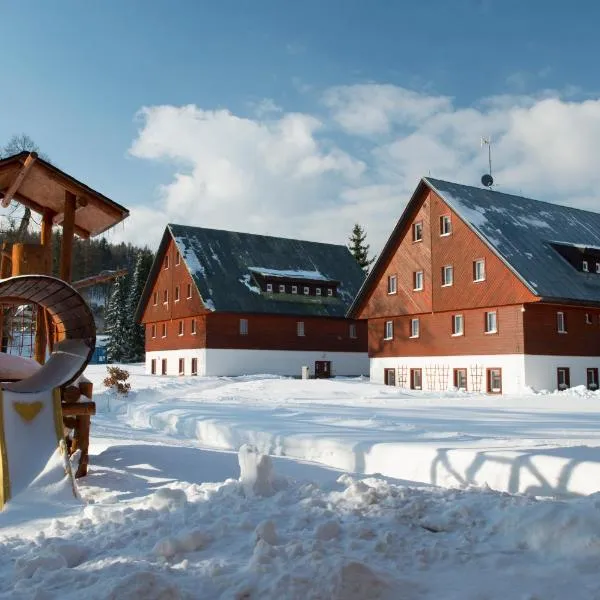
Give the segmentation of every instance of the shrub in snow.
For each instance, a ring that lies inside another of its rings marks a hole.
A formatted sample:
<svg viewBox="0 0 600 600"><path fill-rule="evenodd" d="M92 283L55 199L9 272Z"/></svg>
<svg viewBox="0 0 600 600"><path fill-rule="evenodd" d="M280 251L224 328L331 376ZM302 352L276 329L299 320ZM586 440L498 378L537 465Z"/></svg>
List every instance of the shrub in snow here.
<svg viewBox="0 0 600 600"><path fill-rule="evenodd" d="M274 472L272 462L270 456L260 453L256 447L248 444L241 445L238 455L238 459L240 468L240 480L247 496L271 496L275 492L274 485Z"/></svg>
<svg viewBox="0 0 600 600"><path fill-rule="evenodd" d="M108 376L103 381L104 385L114 390L119 394L126 396L131 389L131 384L127 380L130 375L128 371L116 366L107 366Z"/></svg>

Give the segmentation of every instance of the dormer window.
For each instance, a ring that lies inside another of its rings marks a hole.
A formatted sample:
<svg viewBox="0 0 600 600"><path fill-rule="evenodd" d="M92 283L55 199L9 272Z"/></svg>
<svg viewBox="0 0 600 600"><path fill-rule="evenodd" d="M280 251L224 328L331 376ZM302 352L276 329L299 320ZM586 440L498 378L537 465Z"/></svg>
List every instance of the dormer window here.
<svg viewBox="0 0 600 600"><path fill-rule="evenodd" d="M582 263L582 269L584 272L588 272L589 271L588 262L587 260L583 260Z"/></svg>
<svg viewBox="0 0 600 600"><path fill-rule="evenodd" d="M446 236L450 235L452 231L451 220L450 215L444 215L440 217L440 236Z"/></svg>
<svg viewBox="0 0 600 600"><path fill-rule="evenodd" d="M267 283L266 285L266 289L267 293L272 293L273 291L273 285L271 283Z"/></svg>

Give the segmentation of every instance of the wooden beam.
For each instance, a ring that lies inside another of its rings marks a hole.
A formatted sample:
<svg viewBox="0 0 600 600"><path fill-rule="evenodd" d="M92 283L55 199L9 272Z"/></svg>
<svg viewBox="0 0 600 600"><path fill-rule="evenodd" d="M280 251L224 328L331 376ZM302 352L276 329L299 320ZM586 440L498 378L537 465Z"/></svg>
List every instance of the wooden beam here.
<svg viewBox="0 0 600 600"><path fill-rule="evenodd" d="M46 310L38 304L36 316L36 333L34 349L34 359L40 364L45 364L46 355L46 351L48 344L48 335ZM44 274L51 274L52 252L52 211L44 210L41 227L40 241L41 245L44 249Z"/></svg>
<svg viewBox="0 0 600 600"><path fill-rule="evenodd" d="M27 196L26 196L21 193L16 193L13 198L24 206L28 207L35 212L43 215L47 210L53 215L57 214L50 209L42 206ZM90 232L76 225L74 227L74 231L80 238L85 239L89 239L90 235ZM2 196L2 192L0 190L0 196Z"/></svg>
<svg viewBox="0 0 600 600"><path fill-rule="evenodd" d="M76 196L69 191L65 191L64 218L63 225L60 270L60 276L63 281L70 283L72 278L72 260L75 219L76 201Z"/></svg>
<svg viewBox="0 0 600 600"><path fill-rule="evenodd" d="M23 181L31 169L37 158L37 153L31 152L27 157L18 173L5 194L1 202L1 206L4 208L8 207Z"/></svg>
<svg viewBox="0 0 600 600"><path fill-rule="evenodd" d="M77 197L77 202L75 211L76 213L80 211L88 205L88 200L84 197ZM64 213L57 213L53 218L53 223L57 225L61 224L64 220Z"/></svg>
<svg viewBox="0 0 600 600"><path fill-rule="evenodd" d="M87 287L108 281L127 274L127 269L121 269L119 270L111 271L106 273L102 273L95 275L73 282L72 285L75 288L79 290Z"/></svg>
<svg viewBox="0 0 600 600"><path fill-rule="evenodd" d="M76 402L69 404L62 404L62 410L63 416L73 416L96 415L96 406L94 402L82 401L84 402Z"/></svg>

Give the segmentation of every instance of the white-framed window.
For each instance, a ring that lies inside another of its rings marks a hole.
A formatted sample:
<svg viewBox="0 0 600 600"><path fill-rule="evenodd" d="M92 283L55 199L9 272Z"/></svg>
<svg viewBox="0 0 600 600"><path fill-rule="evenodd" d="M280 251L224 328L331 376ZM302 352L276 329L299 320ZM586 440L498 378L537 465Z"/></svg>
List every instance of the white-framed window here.
<svg viewBox="0 0 600 600"><path fill-rule="evenodd" d="M191 375L197 375L198 373L198 362L197 358L192 358L191 361Z"/></svg>
<svg viewBox="0 0 600 600"><path fill-rule="evenodd" d="M596 273L600 273L600 262L596 262Z"/></svg>
<svg viewBox="0 0 600 600"><path fill-rule="evenodd" d="M385 322L384 334L384 338L385 340L389 340L393 339L393 321L390 320Z"/></svg>
<svg viewBox="0 0 600 600"><path fill-rule="evenodd" d="M297 294L298 292L298 286L296 285L292 285L291 288L292 294Z"/></svg>
<svg viewBox="0 0 600 600"><path fill-rule="evenodd" d="M156 338L156 326L157 325L153 324L151 326L151 336L152 338Z"/></svg>
<svg viewBox="0 0 600 600"><path fill-rule="evenodd" d="M163 295L163 303L166 304L168 303L168 298L169 294L168 293L168 289L165 289Z"/></svg>
<svg viewBox="0 0 600 600"><path fill-rule="evenodd" d="M453 286L453 265L447 265L442 267L442 286Z"/></svg>
<svg viewBox="0 0 600 600"><path fill-rule="evenodd" d="M182 320L180 320L178 326L178 334L179 336L183 336L184 334L184 321Z"/></svg>
<svg viewBox="0 0 600 600"><path fill-rule="evenodd" d="M328 297L332 297L333 295L333 290L332 288L328 288L327 291L327 295Z"/></svg>
<svg viewBox="0 0 600 600"><path fill-rule="evenodd" d="M414 291L421 291L423 290L424 282L424 274L422 270L421 271L417 271L413 273L413 287Z"/></svg>
<svg viewBox="0 0 600 600"><path fill-rule="evenodd" d="M442 215L440 218L440 235L445 236L450 235L452 232L451 218L450 215Z"/></svg>
<svg viewBox="0 0 600 600"><path fill-rule="evenodd" d="M158 292L155 291L153 294L153 305L155 305L155 307L158 303Z"/></svg>
<svg viewBox="0 0 600 600"><path fill-rule="evenodd" d="M305 335L305 326L304 322L297 322L297 336L300 337L304 337Z"/></svg>
<svg viewBox="0 0 600 600"><path fill-rule="evenodd" d="M240 335L248 335L248 319L242 318L240 318L239 323L239 331Z"/></svg>
<svg viewBox="0 0 600 600"><path fill-rule="evenodd" d="M320 287L317 287L315 291L317 296L321 296L322 291Z"/></svg>
<svg viewBox="0 0 600 600"><path fill-rule="evenodd" d="M589 313L585 313L585 320L586 324L590 325L594 323L593 322L592 315Z"/></svg>
<svg viewBox="0 0 600 600"><path fill-rule="evenodd" d="M565 313L561 311L557 311L557 332L560 333L567 333L566 322Z"/></svg>
<svg viewBox="0 0 600 600"><path fill-rule="evenodd" d="M356 324L352 323L349 326L349 337L352 339L356 339L357 337L357 333Z"/></svg>
<svg viewBox="0 0 600 600"><path fill-rule="evenodd" d="M280 293L285 293L286 290L285 285L286 284L279 284L278 289Z"/></svg>
<svg viewBox="0 0 600 600"><path fill-rule="evenodd" d="M175 302L179 302L180 300L180 288L178 284L176 287L175 285Z"/></svg>
<svg viewBox="0 0 600 600"><path fill-rule="evenodd" d="M267 283L266 286L266 290L268 293L272 293L273 291L273 285L271 283Z"/></svg>
<svg viewBox="0 0 600 600"><path fill-rule="evenodd" d="M192 335L196 335L197 331L196 326L196 319L192 319L191 324L191 333Z"/></svg>
<svg viewBox="0 0 600 600"><path fill-rule="evenodd" d="M305 295L309 295L310 290L308 286L304 286L303 289L303 294Z"/></svg>
<svg viewBox="0 0 600 600"><path fill-rule="evenodd" d="M464 333L464 319L462 314L456 314L458 315L453 315L452 320L452 336L462 336Z"/></svg>
<svg viewBox="0 0 600 600"><path fill-rule="evenodd" d="M422 220L417 222L413 223L412 230L412 238L413 242L417 242L422 240L423 238L423 224Z"/></svg>
<svg viewBox="0 0 600 600"><path fill-rule="evenodd" d="M582 269L584 272L588 272L589 270L588 262L587 260L583 260L582 263Z"/></svg>
<svg viewBox="0 0 600 600"><path fill-rule="evenodd" d="M164 259L164 267L165 269L169 269L169 255L167 254Z"/></svg>
<svg viewBox="0 0 600 600"><path fill-rule="evenodd" d="M188 283L187 286L187 299L190 299L192 296L192 285Z"/></svg>
<svg viewBox="0 0 600 600"><path fill-rule="evenodd" d="M162 325L162 338L166 338L167 336L167 325L168 324L164 323Z"/></svg>
<svg viewBox="0 0 600 600"><path fill-rule="evenodd" d="M178 252L176 252L175 261L175 265L178 266L180 265L180 253Z"/></svg>
<svg viewBox="0 0 600 600"><path fill-rule="evenodd" d="M418 318L414 318L412 319L411 320L411 332L410 337L413 338L418 338L420 334L420 322Z"/></svg>
<svg viewBox="0 0 600 600"><path fill-rule="evenodd" d="M185 362L183 358L179 358L178 361L178 374L180 375L184 375L184 362Z"/></svg>
<svg viewBox="0 0 600 600"><path fill-rule="evenodd" d="M485 312L485 333L497 333L497 312L495 311Z"/></svg>
<svg viewBox="0 0 600 600"><path fill-rule="evenodd" d="M387 279L387 293L390 294L396 294L397 292L397 276L395 275L390 275Z"/></svg>
<svg viewBox="0 0 600 600"><path fill-rule="evenodd" d="M484 281L486 277L485 270L485 259L479 259L474 261L473 262L473 282L479 282Z"/></svg>

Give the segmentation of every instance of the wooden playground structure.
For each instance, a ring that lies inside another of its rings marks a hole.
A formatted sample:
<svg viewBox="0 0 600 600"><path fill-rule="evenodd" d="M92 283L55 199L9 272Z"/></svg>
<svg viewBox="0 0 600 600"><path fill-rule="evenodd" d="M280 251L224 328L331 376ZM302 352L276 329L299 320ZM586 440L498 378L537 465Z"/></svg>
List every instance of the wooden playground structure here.
<svg viewBox="0 0 600 600"><path fill-rule="evenodd" d="M102 233L125 219L129 214L128 210L39 157L33 152L22 152L0 161L0 205L6 209L13 200L41 216L41 229L39 243L12 243L2 242L0 264L0 281L23 275L52 275L52 229L57 226L62 229L58 278L72 285L73 242L75 235L85 239ZM0 340L5 340L11 323L5 322L5 315L18 307L24 314L24 305L29 307L28 314L32 324L32 357L43 366L57 344L66 340L75 330L78 337L85 338L92 351L95 344L95 329L90 310L82 307L80 297L72 287L55 285L47 278L36 280L15 280L9 285L0 285L5 292L0 294ZM76 478L87 474L90 419L95 412L92 384L84 379L78 378L60 387L63 421L66 442L70 453L80 450L81 454ZM7 381L3 375L0 368L0 380Z"/></svg>

